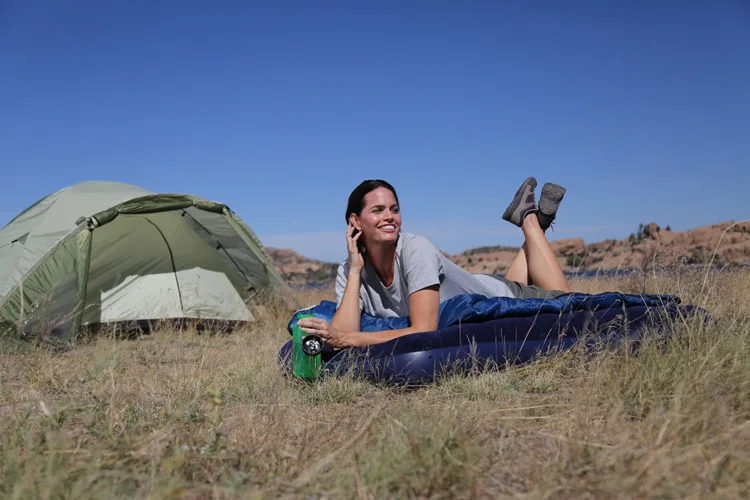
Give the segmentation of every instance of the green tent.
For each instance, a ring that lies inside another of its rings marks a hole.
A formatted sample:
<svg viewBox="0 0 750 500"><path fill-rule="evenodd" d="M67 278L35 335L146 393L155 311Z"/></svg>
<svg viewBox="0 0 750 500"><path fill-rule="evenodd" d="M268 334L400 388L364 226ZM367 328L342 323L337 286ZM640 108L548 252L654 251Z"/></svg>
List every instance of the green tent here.
<svg viewBox="0 0 750 500"><path fill-rule="evenodd" d="M0 325L21 329L27 334L43 331L65 337L80 331L82 326L118 322L187 318L227 321L253 321L252 299L257 293L273 290L288 294L288 288L271 263L262 245L249 227L225 205L186 194L159 194L128 184L92 181L73 185L41 199L14 218L0 232Z"/></svg>

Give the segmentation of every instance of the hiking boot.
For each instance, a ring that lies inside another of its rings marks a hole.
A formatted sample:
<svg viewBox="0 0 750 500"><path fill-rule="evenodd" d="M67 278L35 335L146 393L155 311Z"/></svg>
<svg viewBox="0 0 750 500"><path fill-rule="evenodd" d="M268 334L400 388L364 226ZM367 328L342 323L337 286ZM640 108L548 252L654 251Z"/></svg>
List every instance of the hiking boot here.
<svg viewBox="0 0 750 500"><path fill-rule="evenodd" d="M563 198L566 192L565 188L559 185L552 183L545 183L541 193L537 215L542 230L545 231L550 227L555 219L559 205Z"/></svg>
<svg viewBox="0 0 750 500"><path fill-rule="evenodd" d="M522 184L517 191L512 202L505 211L502 218L507 221L521 228L524 219L528 214L536 211L537 209L534 191L538 181L533 177L528 177Z"/></svg>

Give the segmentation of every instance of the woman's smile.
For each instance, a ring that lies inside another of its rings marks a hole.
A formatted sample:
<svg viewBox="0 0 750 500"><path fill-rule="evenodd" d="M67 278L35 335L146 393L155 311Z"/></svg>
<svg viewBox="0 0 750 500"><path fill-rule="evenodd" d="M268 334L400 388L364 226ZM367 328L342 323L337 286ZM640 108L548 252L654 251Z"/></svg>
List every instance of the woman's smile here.
<svg viewBox="0 0 750 500"><path fill-rule="evenodd" d="M362 212L357 221L362 231L366 242L370 244L376 244L379 242L393 242L397 238L400 231L401 221L401 216L397 200L391 191L382 187L372 191L365 196L365 205Z"/></svg>

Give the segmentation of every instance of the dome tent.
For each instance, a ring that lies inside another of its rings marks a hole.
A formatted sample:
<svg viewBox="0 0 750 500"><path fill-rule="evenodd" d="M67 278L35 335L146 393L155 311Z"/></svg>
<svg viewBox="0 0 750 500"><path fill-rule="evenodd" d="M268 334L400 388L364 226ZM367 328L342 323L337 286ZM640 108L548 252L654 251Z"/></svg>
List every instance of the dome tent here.
<svg viewBox="0 0 750 500"><path fill-rule="evenodd" d="M159 194L124 183L92 181L70 186L43 198L19 214L0 231L0 328L21 327L26 335L36 330L47 331L58 337L68 337L87 325L120 322L169 319L205 319L227 321L253 321L253 313L248 302L256 293L270 289L288 293L288 288L274 268L262 245L249 227L225 205L187 194Z"/></svg>

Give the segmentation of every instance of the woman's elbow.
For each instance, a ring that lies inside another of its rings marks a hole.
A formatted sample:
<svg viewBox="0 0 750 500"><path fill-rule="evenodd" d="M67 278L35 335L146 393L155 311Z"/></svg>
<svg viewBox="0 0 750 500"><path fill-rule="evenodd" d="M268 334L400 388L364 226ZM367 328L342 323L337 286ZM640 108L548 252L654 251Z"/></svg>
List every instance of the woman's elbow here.
<svg viewBox="0 0 750 500"><path fill-rule="evenodd" d="M359 324L355 322L351 321L347 321L344 319L333 317L329 323L331 327L344 332L348 332L359 331Z"/></svg>
<svg viewBox="0 0 750 500"><path fill-rule="evenodd" d="M415 331L415 333L420 333L434 331L438 329L438 321L424 321L422 322L417 322L412 325L412 327Z"/></svg>

